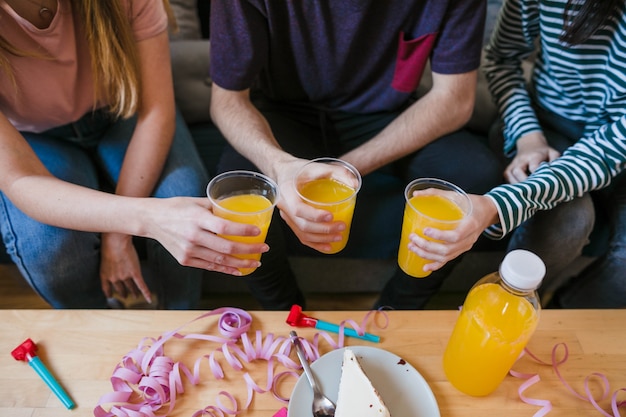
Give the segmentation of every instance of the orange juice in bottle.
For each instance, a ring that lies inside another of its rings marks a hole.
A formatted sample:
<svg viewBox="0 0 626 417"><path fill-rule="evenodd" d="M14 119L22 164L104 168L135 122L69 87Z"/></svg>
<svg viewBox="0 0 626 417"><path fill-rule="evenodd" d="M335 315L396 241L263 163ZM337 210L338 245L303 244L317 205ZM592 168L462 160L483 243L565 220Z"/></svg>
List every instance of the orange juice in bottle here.
<svg viewBox="0 0 626 417"><path fill-rule="evenodd" d="M486 396L495 390L505 377L527 344L538 323L540 308L539 300L535 290L540 284L545 274L545 266L539 257L527 250L514 250L507 254L502 263L498 272L486 276L474 285L467 296L445 351L443 359L444 371L450 383L462 392L474 396Z"/></svg>

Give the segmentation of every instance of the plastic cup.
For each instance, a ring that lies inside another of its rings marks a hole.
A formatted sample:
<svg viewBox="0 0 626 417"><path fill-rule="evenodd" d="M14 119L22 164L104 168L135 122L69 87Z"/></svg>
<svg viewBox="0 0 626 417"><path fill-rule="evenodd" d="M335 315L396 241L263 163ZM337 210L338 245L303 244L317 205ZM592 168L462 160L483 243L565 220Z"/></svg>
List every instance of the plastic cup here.
<svg viewBox="0 0 626 417"><path fill-rule="evenodd" d="M265 241L274 210L279 197L279 190L277 184L270 178L257 172L238 170L223 173L216 176L210 181L207 187L207 195L213 206L213 213L222 218L236 222L255 225L262 231L256 236L219 235L232 241L250 243L261 243ZM251 259L260 260L261 254L235 254L234 256L244 259ZM243 275L251 274L256 268L238 268Z"/></svg>
<svg viewBox="0 0 626 417"><path fill-rule="evenodd" d="M405 273L413 277L420 278L427 277L431 273L423 270L424 265L432 262L421 257L408 249L409 235L415 233L424 238L432 241L432 239L423 235L424 228L429 227L445 230L452 230L456 228L460 221L471 213L472 207L471 201L465 192L457 186L444 180L432 178L421 178L412 181L405 187L405 207L400 245L398 255L398 264ZM421 190L425 191L414 195L414 193Z"/></svg>
<svg viewBox="0 0 626 417"><path fill-rule="evenodd" d="M326 157L313 159L300 169L294 180L296 190L301 199L310 206L332 212L334 221L342 221L347 225L342 234L342 240L337 242L330 242L331 249L323 253L334 254L344 249L347 244L356 201L356 197L362 183L361 175L355 167L348 163L339 159Z"/></svg>

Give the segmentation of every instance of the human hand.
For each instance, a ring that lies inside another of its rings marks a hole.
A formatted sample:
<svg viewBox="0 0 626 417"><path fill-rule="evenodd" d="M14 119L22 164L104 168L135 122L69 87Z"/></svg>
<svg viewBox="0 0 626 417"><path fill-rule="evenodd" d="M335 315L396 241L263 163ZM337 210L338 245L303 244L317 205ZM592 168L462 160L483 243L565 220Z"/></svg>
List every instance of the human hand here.
<svg viewBox="0 0 626 417"><path fill-rule="evenodd" d="M261 232L257 226L233 222L219 217L212 213L211 204L207 198L176 197L164 199L144 199L148 212L144 236L156 239L176 258L181 265L199 268L238 276L242 275L239 269L258 268L261 262L251 259L240 259L234 255L266 253L270 249L266 243L249 243L235 242L221 236L256 236Z"/></svg>
<svg viewBox="0 0 626 417"><path fill-rule="evenodd" d="M342 232L348 226L342 221L334 221L332 213L326 210L315 208L302 201L296 189L295 178L300 169L310 161L297 159L284 164L278 172L278 177L277 181L281 190L282 197L278 204L281 216L297 236L301 243L320 252L327 253L332 251L331 242L338 242L342 240ZM315 165L310 174L311 179L318 178L334 178L352 186L352 179L348 179L342 169L321 163Z"/></svg>
<svg viewBox="0 0 626 417"><path fill-rule="evenodd" d="M139 259L135 248L132 242L132 236L115 233L102 233L100 276L102 290L107 298L111 298L116 294L123 298L131 295L135 297L142 295L147 302L151 304L151 296L150 291L142 276Z"/></svg>
<svg viewBox="0 0 626 417"><path fill-rule="evenodd" d="M517 154L504 171L504 177L511 184L523 181L538 168L542 162L549 162L559 157L560 153L549 146L542 132L533 132L520 138L517 143Z"/></svg>
<svg viewBox="0 0 626 417"><path fill-rule="evenodd" d="M463 219L454 230L442 230L429 227L425 228L423 233L432 240L428 240L414 233L410 235L409 249L425 259L434 261L424 266L424 271L435 271L443 267L446 263L471 249L483 231L491 225L498 222L498 214L496 206L491 199L485 196L469 195L473 208L471 214Z"/></svg>

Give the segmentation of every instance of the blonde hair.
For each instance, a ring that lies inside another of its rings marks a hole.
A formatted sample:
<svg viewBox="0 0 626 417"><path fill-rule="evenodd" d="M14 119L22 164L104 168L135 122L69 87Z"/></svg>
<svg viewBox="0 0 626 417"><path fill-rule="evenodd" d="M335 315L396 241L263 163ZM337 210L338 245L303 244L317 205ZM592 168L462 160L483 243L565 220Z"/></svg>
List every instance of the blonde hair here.
<svg viewBox="0 0 626 417"><path fill-rule="evenodd" d="M140 104L141 90L141 80L138 51L128 13L121 0L72 0L72 6L84 24L88 47L90 52L95 94L94 103L105 100L109 105L109 112L118 117L130 117L136 112ZM20 51L11 45L0 35L0 70L4 71L14 82L14 77L6 54L18 56L36 56L36 52ZM176 31L176 23L168 0L163 0L172 29Z"/></svg>

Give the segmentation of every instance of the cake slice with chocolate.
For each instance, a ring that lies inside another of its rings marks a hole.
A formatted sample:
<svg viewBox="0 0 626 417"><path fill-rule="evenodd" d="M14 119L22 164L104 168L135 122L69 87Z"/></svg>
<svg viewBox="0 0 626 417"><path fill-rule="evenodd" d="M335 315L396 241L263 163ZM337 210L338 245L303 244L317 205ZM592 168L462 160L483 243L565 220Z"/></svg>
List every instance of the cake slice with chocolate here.
<svg viewBox="0 0 626 417"><path fill-rule="evenodd" d="M390 413L376 389L361 366L353 351L349 349L345 349L343 359L335 417L390 417Z"/></svg>

